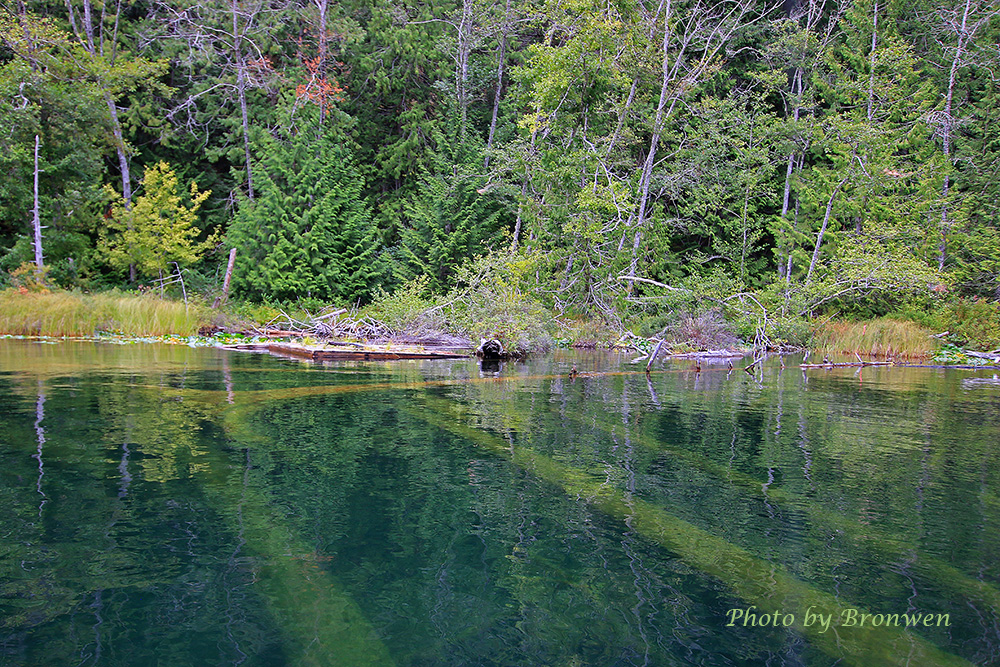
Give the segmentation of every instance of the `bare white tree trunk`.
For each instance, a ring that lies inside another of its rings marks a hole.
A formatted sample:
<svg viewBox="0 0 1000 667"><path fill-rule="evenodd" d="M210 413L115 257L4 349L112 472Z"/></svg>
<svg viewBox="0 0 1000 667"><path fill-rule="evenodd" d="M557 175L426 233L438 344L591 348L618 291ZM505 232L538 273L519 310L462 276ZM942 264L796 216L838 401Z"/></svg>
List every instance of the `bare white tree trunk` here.
<svg viewBox="0 0 1000 667"><path fill-rule="evenodd" d="M39 195L39 160L40 138L36 133L35 137L34 160L34 172L33 176L34 182L33 233L34 231L34 250L36 270L40 271L44 265L43 261L42 242L42 228L40 220Z"/></svg>
<svg viewBox="0 0 1000 667"><path fill-rule="evenodd" d="M222 293L215 301L212 308L217 308L225 304L229 292L232 273L234 268L237 249L233 247L230 251L227 267L224 278Z"/></svg>
<svg viewBox="0 0 1000 667"><path fill-rule="evenodd" d="M781 219L786 220L789 212L792 178L796 161L796 150L789 152L782 203ZM802 68L798 67L794 72L792 85L793 107L793 118L796 122L800 120L801 100L803 85L802 81L803 75ZM789 269L785 272L779 255L779 278L783 277L787 283L790 279L790 270L791 256L794 244L790 241L787 248L788 262Z"/></svg>
<svg viewBox="0 0 1000 667"><path fill-rule="evenodd" d="M878 15L879 9L878 0L875 0L873 10L873 26L869 60L870 73L869 80L867 111L867 120L871 123L873 116L874 92L874 88L876 61L876 55L878 28Z"/></svg>
<svg viewBox="0 0 1000 667"><path fill-rule="evenodd" d="M473 46L473 13L472 0L463 0L461 18L457 28L456 92L460 109L460 141L465 141L467 131L469 96L468 90L469 68L469 60Z"/></svg>
<svg viewBox="0 0 1000 667"><path fill-rule="evenodd" d="M324 82L326 78L327 62L327 54L329 43L327 28L327 22L328 0L314 0L319 11L319 24L318 29L319 33L318 46L318 73ZM326 105L326 94L320 95L320 132L327 112Z"/></svg>
<svg viewBox="0 0 1000 667"><path fill-rule="evenodd" d="M834 202L841 189L847 184L851 177L850 174L844 177L834 190L828 201L824 217L807 273L805 281L806 286L810 283L811 276L817 263L823 238L830 219Z"/></svg>
<svg viewBox="0 0 1000 667"><path fill-rule="evenodd" d="M238 0L231 0L230 5L232 24L233 45L236 65L237 87L237 92L241 113L241 120L244 143L245 160L248 194L249 199L254 200L254 194L251 162L252 158L246 95L247 81L246 63L242 45L243 35L239 26L239 7Z"/></svg>
<svg viewBox="0 0 1000 667"><path fill-rule="evenodd" d="M951 145L953 122L952 109L954 93L958 71L962 65L963 59L972 35L969 31L968 25L970 13L972 6L972 0L965 0L964 8L962 14L961 24L957 31L957 42L950 69L944 108L941 115L942 137L942 148L945 159L945 172L942 189L941 232L939 247L938 269L943 272L946 261L948 235L950 231L949 210L947 200L950 188L950 169L952 165L951 152Z"/></svg>
<svg viewBox="0 0 1000 667"><path fill-rule="evenodd" d="M484 170L489 169L490 151L492 147L498 117L498 113L501 97L506 56L507 43L509 28L510 0L507 0L501 30L497 72L497 83L495 91L491 122L488 134L484 164ZM513 245L516 247L516 237Z"/></svg>

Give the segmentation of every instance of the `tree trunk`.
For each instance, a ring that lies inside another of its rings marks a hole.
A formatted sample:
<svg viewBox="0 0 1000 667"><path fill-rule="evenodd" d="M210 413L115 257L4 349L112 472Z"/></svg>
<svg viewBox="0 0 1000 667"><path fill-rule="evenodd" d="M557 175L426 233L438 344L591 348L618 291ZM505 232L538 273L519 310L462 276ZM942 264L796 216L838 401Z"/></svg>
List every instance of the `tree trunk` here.
<svg viewBox="0 0 1000 667"><path fill-rule="evenodd" d="M246 65L243 53L242 40L243 35L240 31L238 21L239 13L237 0L231 0L230 6L232 18L233 42L236 60L237 80L237 90L241 113L241 121L243 134L248 195L249 199L253 200L254 196L251 161L252 160L249 132L249 125L246 95Z"/></svg>
<svg viewBox="0 0 1000 667"><path fill-rule="evenodd" d="M223 305L224 305L227 300L230 287L231 278L234 267L237 250L236 248L232 248L229 255L228 263L224 279L222 293L215 301L212 308L218 308Z"/></svg>
<svg viewBox="0 0 1000 667"><path fill-rule="evenodd" d="M319 11L319 24L318 28L319 32L318 48L319 52L318 73L324 83L326 79L326 62L328 46L327 23L327 18L328 0L315 0ZM320 96L320 125L322 128L326 113L326 94Z"/></svg>
<svg viewBox="0 0 1000 667"><path fill-rule="evenodd" d="M103 82L99 82L109 111L110 125L120 169L124 206L126 210L130 210L132 194L129 159L121 123L114 98L103 87ZM92 11L91 0L83 0L83 35L80 34L73 18L71 0L65 0L70 14L70 23L78 39L91 55L96 57L99 53L103 58L104 50L103 20L104 12L104 5L102 5L102 20L98 27L100 31L96 38L92 21ZM114 41L112 48L112 57L109 64L113 65L117 51L116 46L118 24L120 13L120 0L116 7ZM134 264L129 265L129 281L136 282L136 270Z"/></svg>
<svg viewBox="0 0 1000 667"><path fill-rule="evenodd" d="M641 229L645 214L652 172L655 161L657 147L665 109L668 96L669 84L672 78L669 63L669 50L671 5L668 0L664 18L664 33L662 43L663 56L662 61L662 69L661 90L654 120L649 152L644 163L639 185L640 194L639 205L634 221L636 227L633 245L630 274L635 275L636 269L638 250L641 240Z"/></svg>
<svg viewBox="0 0 1000 667"><path fill-rule="evenodd" d="M498 60L497 77L497 81L492 112L491 122L488 134L486 149L486 155L484 161L484 170L488 170L490 158L489 152L492 146L498 117L498 113L502 90L509 25L510 0L507 0L505 10L503 22L501 29L500 48ZM514 247L516 247L516 238L515 236Z"/></svg>
<svg viewBox="0 0 1000 667"><path fill-rule="evenodd" d="M43 261L42 242L42 228L40 220L39 197L39 160L40 138L36 133L35 138L34 161L34 196L33 219L34 249L36 271L40 279L41 271L44 265Z"/></svg>
<svg viewBox="0 0 1000 667"><path fill-rule="evenodd" d="M869 76L867 107L866 117L870 126L873 120L875 92L874 91L876 60L877 37L878 33L878 15L879 9L878 0L875 0L873 10L873 23L869 62L870 71ZM862 199L861 209L856 218L855 233L861 235L864 228L864 216L868 203L868 195L866 194Z"/></svg>
<svg viewBox="0 0 1000 667"><path fill-rule="evenodd" d="M527 183L526 179L522 181L521 202L519 202L518 209L512 242L511 249L513 252L517 249L519 241L519 237L521 233L523 216L523 203L527 190Z"/></svg>
<svg viewBox="0 0 1000 667"><path fill-rule="evenodd" d="M782 220L787 220L791 197L791 187L796 155L794 149L788 156L781 214ZM800 118L803 71L800 66L795 72L792 83L793 107L793 119L797 122ZM783 271L783 265L779 254L778 266L779 270L779 278L784 278L787 282L790 278L787 272ZM794 244L791 240L787 248L788 262L790 266L791 255Z"/></svg>
<svg viewBox="0 0 1000 667"><path fill-rule="evenodd" d="M829 199L822 224L818 236L805 281L805 285L809 285L811 277L819 257L821 244L831 216L832 208L834 202L841 189L850 180L850 174L844 177L834 190Z"/></svg>
<svg viewBox="0 0 1000 667"><path fill-rule="evenodd" d="M942 187L941 233L939 248L938 269L943 272L946 261L947 251L947 241L950 225L947 199L950 187L950 175L949 171L952 165L951 149L952 110L954 92L958 70L961 65L962 59L970 37L968 33L968 20L971 7L971 0L966 0L960 29L954 57L951 65L943 113L942 146L945 159L945 166L946 170Z"/></svg>
<svg viewBox="0 0 1000 667"><path fill-rule="evenodd" d="M878 0L875 0L873 11L873 27L869 62L870 70L867 107L867 119L870 124L873 118L874 88L875 72L878 23L878 10L879 12Z"/></svg>
<svg viewBox="0 0 1000 667"><path fill-rule="evenodd" d="M469 60L472 44L472 0L463 0L461 21L458 27L458 35L457 90L458 100L460 108L460 142L465 143L467 128L469 98L468 94Z"/></svg>
<svg viewBox="0 0 1000 667"><path fill-rule="evenodd" d="M630 109L635 97L640 80L640 76L635 76L632 81L628 95L624 106L619 116L618 122L607 147L606 155L610 156L626 121ZM650 28L648 35L648 41L652 43L655 32L655 24L664 5L665 0L660 0L656 12L651 21Z"/></svg>

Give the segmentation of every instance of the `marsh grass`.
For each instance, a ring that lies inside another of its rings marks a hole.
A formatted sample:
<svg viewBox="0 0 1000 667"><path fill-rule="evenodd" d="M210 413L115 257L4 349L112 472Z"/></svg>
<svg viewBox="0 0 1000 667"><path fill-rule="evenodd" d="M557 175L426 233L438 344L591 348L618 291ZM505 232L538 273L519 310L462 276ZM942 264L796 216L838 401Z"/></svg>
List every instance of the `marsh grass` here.
<svg viewBox="0 0 1000 667"><path fill-rule="evenodd" d="M203 306L167 300L148 295L141 296L112 292L97 294L82 294L71 292L26 292L12 289L0 292L0 333L15 335L54 336L88 336L104 332L114 332L137 336L180 335L193 335L210 321L211 312Z"/></svg>
<svg viewBox="0 0 1000 667"><path fill-rule="evenodd" d="M832 321L823 323L814 329L812 346L815 351L825 354L847 354L881 358L890 356L908 358L927 358L933 355L938 346L937 340L930 337L934 332L914 322L885 318L881 318L862 322Z"/></svg>

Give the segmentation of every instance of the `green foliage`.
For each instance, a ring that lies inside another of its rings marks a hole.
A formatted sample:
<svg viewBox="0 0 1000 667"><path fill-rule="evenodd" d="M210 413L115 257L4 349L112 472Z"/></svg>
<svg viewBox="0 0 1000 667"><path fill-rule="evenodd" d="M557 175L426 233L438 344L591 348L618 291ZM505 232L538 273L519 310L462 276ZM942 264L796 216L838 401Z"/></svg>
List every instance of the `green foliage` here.
<svg viewBox="0 0 1000 667"><path fill-rule="evenodd" d="M936 352L932 358L934 362L941 364L983 366L990 364L989 360L976 357L970 356L961 348L951 343L944 345Z"/></svg>
<svg viewBox="0 0 1000 667"><path fill-rule="evenodd" d="M165 72L166 62L137 58L124 47L86 44L70 35L52 16L41 17L23 9L19 14L5 10L0 16L0 125L7 129L0 137L0 170L6 176L0 180L0 243L16 242L16 234L23 230L28 217L24 213L32 208L33 150L36 135L40 139L39 172L39 199L42 222L46 227L46 259L54 263L53 278L62 284L78 284L93 264L93 238L100 223L101 207L106 204L100 188L105 169L104 159L128 147L120 142L121 126L111 110L118 112L121 99L143 87L158 87L154 80ZM11 257L5 264L16 264L18 257ZM51 14L50 8L40 7L42 13Z"/></svg>
<svg viewBox="0 0 1000 667"><path fill-rule="evenodd" d="M534 299L530 291L531 280L537 259L509 253L496 253L464 263L458 270L456 288L444 298L449 305L444 309L448 322L475 342L483 338L494 338L499 340L506 350L519 354L545 350L551 346L551 329L554 323L552 315Z"/></svg>
<svg viewBox="0 0 1000 667"><path fill-rule="evenodd" d="M102 233L101 248L111 266L122 269L133 265L144 276L162 275L172 262L185 266L197 261L203 252L215 242L212 238L202 243L194 243L199 231L195 224L198 210L211 192L199 192L195 182L191 181L188 206L183 202L175 172L166 162L146 167L142 181L143 193L129 207L120 196L115 200L107 229L109 233Z"/></svg>
<svg viewBox="0 0 1000 667"><path fill-rule="evenodd" d="M404 205L405 225L401 233L400 259L395 272L400 278L406 280L422 275L427 277L430 290L441 294L455 283L455 272L461 261L495 248L503 237L501 232L509 226L510 211L503 200L485 188L484 179L464 173L451 176L426 176L417 194Z"/></svg>
<svg viewBox="0 0 1000 667"><path fill-rule="evenodd" d="M981 298L973 299L953 299L946 303L940 311L942 326L951 333L947 338L952 342L967 348L982 351L991 351L1000 348L1000 303L987 301Z"/></svg>
<svg viewBox="0 0 1000 667"><path fill-rule="evenodd" d="M379 254L378 241L370 210L363 200L361 182L350 151L333 131L318 124L318 111L309 107L303 112L299 127L264 142L257 167L257 199L242 201L228 234L228 243L239 249L233 281L234 290L245 297L283 301L311 297L347 303L369 300L387 274Z"/></svg>
<svg viewBox="0 0 1000 667"><path fill-rule="evenodd" d="M89 38L75 5L30 1L0 15L0 268L8 271L33 258L28 230L33 199L34 139L40 137L40 205L50 282L63 286L95 287L121 283L124 265L154 276L172 261L189 265L191 288L218 290L218 256L199 262L197 239L217 228L239 249L235 295L316 310L328 302L363 303L395 285L424 277L427 291L391 293L413 304L461 286L459 266L513 244L532 259L520 296L571 317L599 318L617 329L651 317L642 330L661 331L670 308L697 313L718 306L743 339L765 332L770 341L802 341L802 318L817 315L874 318L905 311L910 319L946 320L931 290L995 300L1000 292L999 88L994 85L995 6L972 6L966 49L949 81L959 35L929 6L856 0L831 15L803 5L793 19L771 5L723 20L694 2L650 7L634 2L415 2L387 5L361 0L335 5L170 0L102 9L91 18ZM130 209L118 198L110 213L105 183L120 183L121 159L138 164L171 163L178 182L197 181L212 197L175 192L184 202L162 216L148 183ZM247 138L254 147L255 197L246 200ZM620 279L626 273L689 290L678 292ZM496 128L491 127L494 95L500 91ZM941 106L952 91L950 118Z"/></svg>
<svg viewBox="0 0 1000 667"><path fill-rule="evenodd" d="M778 199L774 177L778 156L774 155L776 118L765 110L763 100L756 96L734 94L724 99L707 97L692 107L686 118L685 139L676 158L677 172L671 182L671 193L677 204L678 220L673 225L687 237L698 241L693 253L695 262L703 267L710 261L728 262L728 271L745 286L764 278L770 257L761 250L769 211L773 210Z"/></svg>

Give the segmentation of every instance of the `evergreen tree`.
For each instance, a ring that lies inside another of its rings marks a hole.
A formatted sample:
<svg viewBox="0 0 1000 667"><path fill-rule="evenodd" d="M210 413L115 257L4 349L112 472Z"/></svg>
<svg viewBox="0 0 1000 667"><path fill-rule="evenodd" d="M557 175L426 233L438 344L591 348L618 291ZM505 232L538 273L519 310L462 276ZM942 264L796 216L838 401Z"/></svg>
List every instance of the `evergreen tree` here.
<svg viewBox="0 0 1000 667"><path fill-rule="evenodd" d="M299 123L280 137L267 139L259 153L257 198L253 201L244 201L229 230L228 241L240 250L232 284L235 291L249 297L282 300L315 297L343 302L367 301L382 282L385 272L379 257L378 239L370 211L362 197L362 184L350 150L338 134L320 124L318 107L309 105L299 111Z"/></svg>
<svg viewBox="0 0 1000 667"><path fill-rule="evenodd" d="M405 202L399 254L395 272L400 279L407 280L422 275L428 276L431 290L442 292L452 285L454 273L463 260L485 253L502 245L504 231L512 227L511 203L504 196L503 189L497 190L487 184L484 177L474 172L481 167L482 153L459 146L453 154L455 162L451 174L425 175L416 194ZM439 167L438 174L445 170Z"/></svg>

